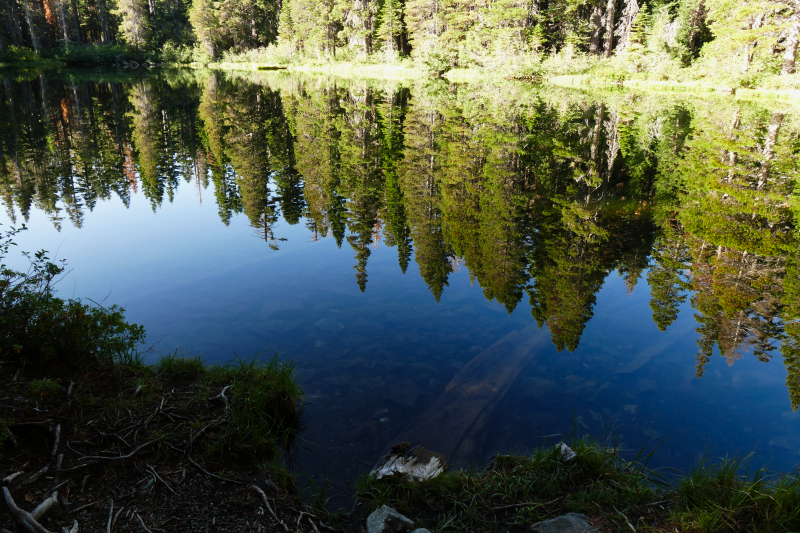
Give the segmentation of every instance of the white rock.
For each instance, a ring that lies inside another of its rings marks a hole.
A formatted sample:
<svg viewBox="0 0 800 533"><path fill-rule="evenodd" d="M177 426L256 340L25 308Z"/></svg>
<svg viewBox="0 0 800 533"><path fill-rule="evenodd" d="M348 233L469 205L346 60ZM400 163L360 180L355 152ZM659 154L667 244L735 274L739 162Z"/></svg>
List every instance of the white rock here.
<svg viewBox="0 0 800 533"><path fill-rule="evenodd" d="M570 513L562 516L535 524L530 529L531 533L597 533L597 531L591 524L587 522L585 515L574 513Z"/></svg>
<svg viewBox="0 0 800 533"><path fill-rule="evenodd" d="M563 442L560 445L560 449L561 457L563 461L568 462L576 458L578 454L572 449Z"/></svg>
<svg viewBox="0 0 800 533"><path fill-rule="evenodd" d="M406 443L401 443L394 446L391 451L384 456L369 474L379 479L384 477L396 475L405 475L413 481L420 481L435 477L444 472L447 466L443 457L440 453L431 452L420 446L409 449L410 445Z"/></svg>

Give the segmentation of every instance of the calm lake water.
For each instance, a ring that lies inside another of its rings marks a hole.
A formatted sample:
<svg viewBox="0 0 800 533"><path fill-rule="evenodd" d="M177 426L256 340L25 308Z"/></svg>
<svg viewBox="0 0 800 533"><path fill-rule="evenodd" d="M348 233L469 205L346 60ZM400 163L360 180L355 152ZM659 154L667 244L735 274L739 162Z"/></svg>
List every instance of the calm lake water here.
<svg viewBox="0 0 800 533"><path fill-rule="evenodd" d="M0 224L30 227L18 240L21 250L47 249L72 268L58 288L62 295L120 304L130 320L145 326L157 352L183 348L212 362L248 357L270 347L298 363L299 378L309 399L297 468L331 484L333 494L341 494L395 442L408 438L448 455L453 465L481 465L497 452L522 452L575 434L618 439L630 456L665 439L650 466L689 469L705 457L754 453L751 465L789 472L800 460L800 254L796 224L800 118L787 104L621 92L594 94L518 84L495 86L350 81L272 73L227 74L199 71L148 73L4 71L0 112L0 190L5 208Z"/></svg>

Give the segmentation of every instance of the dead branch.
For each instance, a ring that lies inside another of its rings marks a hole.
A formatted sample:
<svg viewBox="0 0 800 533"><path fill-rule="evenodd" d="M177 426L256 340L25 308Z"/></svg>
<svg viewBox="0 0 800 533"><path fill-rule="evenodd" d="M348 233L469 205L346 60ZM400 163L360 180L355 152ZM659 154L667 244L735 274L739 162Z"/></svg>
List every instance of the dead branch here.
<svg viewBox="0 0 800 533"><path fill-rule="evenodd" d="M110 533L111 531L112 522L114 506L113 500L114 499L110 500L110 504L108 518L106 530L107 533Z"/></svg>
<svg viewBox="0 0 800 533"><path fill-rule="evenodd" d="M159 438L150 441L141 445L135 449L127 455L114 457L98 456L85 456L81 458L91 461L112 461L123 460L128 459L132 457L144 448L149 446L159 441L161 439ZM80 466L87 466L92 463L87 463L89 464L79 465ZM71 470L78 468L79 467L73 467ZM67 471L66 469L61 471Z"/></svg>
<svg viewBox="0 0 800 533"><path fill-rule="evenodd" d="M66 527L62 528L62 533L78 533L78 524L77 520L74 520L71 529L67 530L67 528Z"/></svg>
<svg viewBox="0 0 800 533"><path fill-rule="evenodd" d="M256 485L250 485L250 487L257 491L266 507L269 512L273 517L284 529L288 533L289 529L279 518L269 503L265 493L264 494L263 490Z"/></svg>
<svg viewBox="0 0 800 533"><path fill-rule="evenodd" d="M22 482L21 486L26 486L30 485L34 483L42 476L50 470L50 465L48 464L40 470L24 481Z"/></svg>
<svg viewBox="0 0 800 533"><path fill-rule="evenodd" d="M34 520L38 520L42 516L54 505L58 503L57 492L53 492L51 496L45 500L30 513Z"/></svg>
<svg viewBox="0 0 800 533"><path fill-rule="evenodd" d="M152 472L156 479L162 483L169 491L175 495L178 495L165 480L161 478L154 468L151 465L147 464L147 468Z"/></svg>
<svg viewBox="0 0 800 533"><path fill-rule="evenodd" d="M81 511L100 503L101 500L97 500L97 501L87 504L75 509L75 510L69 512L68 514L75 514Z"/></svg>
<svg viewBox="0 0 800 533"><path fill-rule="evenodd" d="M55 459L57 454L60 438L61 430L61 426L59 423L54 430L54 443L51 452L51 458Z"/></svg>
<svg viewBox="0 0 800 533"><path fill-rule="evenodd" d="M7 487L2 487L5 502L11 515L18 524L31 533L51 533L42 526L28 513L18 508L13 499L10 492Z"/></svg>
<svg viewBox="0 0 800 533"><path fill-rule="evenodd" d="M148 533L152 533L150 529L148 528L147 527L144 522L140 515L137 513L135 513L135 516L138 520L142 528Z"/></svg>
<svg viewBox="0 0 800 533"><path fill-rule="evenodd" d="M194 466L198 468L202 472L208 476L218 480L232 483L241 485L245 485L245 483L231 479L224 478L220 476L213 474L209 472L191 458L191 457L187 456L188 461Z"/></svg>
<svg viewBox="0 0 800 533"><path fill-rule="evenodd" d="M12 481L24 473L23 471L19 471L6 476L2 481L2 485L7 485L11 484Z"/></svg>

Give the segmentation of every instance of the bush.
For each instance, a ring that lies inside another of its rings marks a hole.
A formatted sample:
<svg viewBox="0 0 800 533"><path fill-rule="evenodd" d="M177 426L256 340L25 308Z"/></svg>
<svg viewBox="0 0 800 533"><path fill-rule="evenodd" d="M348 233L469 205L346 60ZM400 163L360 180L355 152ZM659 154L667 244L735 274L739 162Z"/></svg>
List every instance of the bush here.
<svg viewBox="0 0 800 533"><path fill-rule="evenodd" d="M64 266L51 262L44 250L32 254L22 253L31 263L27 272L20 272L8 267L4 262L10 248L15 245L13 238L25 227L0 234L0 354L17 362L24 360L37 366L47 363L68 370L84 369L98 363L141 364L141 358L136 348L144 341L145 333L143 327L125 322L124 309L114 306L106 308L95 303L87 304L75 299L64 300L55 296L54 285L58 276L64 272Z"/></svg>

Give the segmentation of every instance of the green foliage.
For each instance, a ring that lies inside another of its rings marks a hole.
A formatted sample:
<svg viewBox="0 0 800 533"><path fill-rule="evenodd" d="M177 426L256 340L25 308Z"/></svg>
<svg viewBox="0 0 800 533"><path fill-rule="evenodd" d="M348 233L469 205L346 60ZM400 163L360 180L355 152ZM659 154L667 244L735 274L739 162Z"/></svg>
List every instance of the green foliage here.
<svg viewBox="0 0 800 533"><path fill-rule="evenodd" d="M180 379L195 378L206 374L206 366L203 360L199 356L193 357L185 357L180 355L177 350L174 353L161 356L154 366L156 372L172 378Z"/></svg>
<svg viewBox="0 0 800 533"><path fill-rule="evenodd" d="M780 531L792 531L800 528L800 479L796 474L783 475L770 479L767 472L758 470L751 477L744 468L744 459L725 460L717 464L709 465L704 461L686 476L679 479L674 491L680 506L673 512L673 520L682 531L701 531L729 532L745 530L757 532Z"/></svg>
<svg viewBox="0 0 800 533"><path fill-rule="evenodd" d="M60 387L60 379L44 378L40 378L32 381L28 386L28 396L35 401L46 401L57 395Z"/></svg>
<svg viewBox="0 0 800 533"><path fill-rule="evenodd" d="M409 481L404 477L390 477L378 480L372 477L362 477L357 486L356 498L367 505L368 510L388 504L403 514L415 516L420 526L439 531L490 531L499 526L524 526L568 512L578 512L596 515L599 509L620 532L627 525L616 510L634 516L655 498L656 492L651 488L643 464L624 462L618 448L607 448L587 439L580 439L571 444L578 457L568 462L563 460L558 446L536 450L531 457L503 455L495 456L485 471L462 471L447 473L419 483ZM521 502L551 502L547 505L537 505L499 510L495 508Z"/></svg>
<svg viewBox="0 0 800 533"><path fill-rule="evenodd" d="M137 348L145 338L144 328L124 321L124 310L116 306L106 308L96 304L85 304L78 300L64 300L56 296L53 286L56 279L64 270L63 266L50 262L44 250L31 255L23 253L31 264L26 272L17 271L0 262L0 353L18 361L25 360L34 365L49 364L68 370L85 368L97 363L139 364L140 358ZM0 235L0 261L7 259L10 247L15 245L13 239L21 230L13 229Z"/></svg>
<svg viewBox="0 0 800 533"><path fill-rule="evenodd" d="M220 453L229 453L238 457L246 457L256 461L272 460L282 450L293 450L300 425L300 402L302 393L294 377L295 366L293 362L280 362L277 353L266 360L259 359L260 354L247 361L239 359L236 364L208 366L204 380L211 387L219 387L228 391L218 397L226 406L227 420L217 428L217 437L211 446L217 447Z"/></svg>

